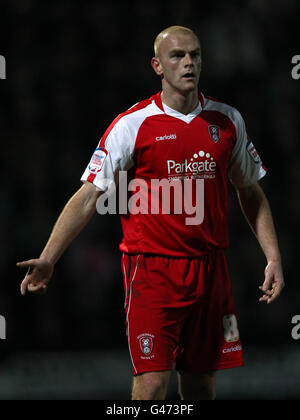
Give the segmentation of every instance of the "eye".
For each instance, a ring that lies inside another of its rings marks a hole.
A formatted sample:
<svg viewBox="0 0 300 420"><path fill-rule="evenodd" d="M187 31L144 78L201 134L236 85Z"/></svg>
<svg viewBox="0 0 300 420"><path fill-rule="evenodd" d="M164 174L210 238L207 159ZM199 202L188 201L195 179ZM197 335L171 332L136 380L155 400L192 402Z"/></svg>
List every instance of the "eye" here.
<svg viewBox="0 0 300 420"><path fill-rule="evenodd" d="M173 57L176 58L180 58L184 56L184 54L179 52L175 52L177 53L173 53L171 56L173 59Z"/></svg>

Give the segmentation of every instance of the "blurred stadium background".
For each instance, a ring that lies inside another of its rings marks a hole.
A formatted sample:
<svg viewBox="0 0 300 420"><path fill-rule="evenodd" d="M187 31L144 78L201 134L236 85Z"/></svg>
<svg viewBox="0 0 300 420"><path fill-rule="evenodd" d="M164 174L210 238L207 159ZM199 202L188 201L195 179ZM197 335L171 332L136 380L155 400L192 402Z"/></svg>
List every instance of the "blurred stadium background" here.
<svg viewBox="0 0 300 420"><path fill-rule="evenodd" d="M15 262L39 256L58 215L68 199L80 186L80 178L101 135L115 116L137 102L160 90L160 83L150 66L153 40L163 28L175 24L189 26L200 36L203 52L203 71L200 83L202 91L237 107L245 118L247 129L269 171L262 184L271 204L281 247L287 287L278 301L270 306L258 304L259 286L263 279L265 260L254 237L240 212L234 191L230 190L229 215L231 249L227 252L246 364L243 368L219 372L218 399L298 399L300 376L300 342L291 338L292 316L300 313L298 268L299 202L300 169L299 160L299 122L300 82L291 78L291 58L299 53L299 5L297 0L265 0L200 2L191 0L179 1L86 1L56 0L45 2L34 0L2 1L0 52L7 60L7 81L0 80L1 176L0 213L1 234L0 275L0 312L7 320L7 340L0 340L0 399L130 399L131 369L124 326L122 278L118 245L121 235L118 216L96 216L72 245L57 265L51 288L46 296L20 296L19 285L24 273L15 268ZM167 398L177 399L175 374Z"/></svg>

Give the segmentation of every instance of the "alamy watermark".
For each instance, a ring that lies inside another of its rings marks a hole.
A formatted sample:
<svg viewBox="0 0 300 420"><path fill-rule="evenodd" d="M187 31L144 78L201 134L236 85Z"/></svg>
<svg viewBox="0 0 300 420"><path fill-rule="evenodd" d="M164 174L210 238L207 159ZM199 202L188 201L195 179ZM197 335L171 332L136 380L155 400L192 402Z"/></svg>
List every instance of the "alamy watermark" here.
<svg viewBox="0 0 300 420"><path fill-rule="evenodd" d="M99 214L129 214L150 214L152 215L165 214L185 215L185 225L201 225L204 219L204 179L195 177L178 177L178 179L154 179L148 180L135 178L128 183L127 176L127 171L119 171L118 204L116 191L117 187L115 183L109 180L102 180L103 184L107 188L107 192L99 197L96 207Z"/></svg>
<svg viewBox="0 0 300 420"><path fill-rule="evenodd" d="M4 56L0 55L0 79L6 79L6 61Z"/></svg>
<svg viewBox="0 0 300 420"><path fill-rule="evenodd" d="M300 315L294 315L291 321L292 324L297 324L292 328L291 335L294 340L296 340L300 339Z"/></svg>
<svg viewBox="0 0 300 420"><path fill-rule="evenodd" d="M292 57L291 63L296 65L292 68L291 74L294 80L298 80L300 77L300 55L296 55Z"/></svg>
<svg viewBox="0 0 300 420"><path fill-rule="evenodd" d="M6 322L5 317L0 315L0 340L5 340L6 338Z"/></svg>

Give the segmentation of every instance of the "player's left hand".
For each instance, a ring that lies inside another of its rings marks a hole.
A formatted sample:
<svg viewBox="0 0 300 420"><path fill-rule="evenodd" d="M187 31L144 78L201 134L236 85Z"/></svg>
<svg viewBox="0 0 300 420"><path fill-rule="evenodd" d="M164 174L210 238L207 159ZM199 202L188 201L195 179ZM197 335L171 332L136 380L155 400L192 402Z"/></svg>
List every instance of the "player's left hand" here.
<svg viewBox="0 0 300 420"><path fill-rule="evenodd" d="M272 302L277 299L281 292L285 284L282 269L281 263L278 261L272 261L268 263L265 269L265 279L263 285L258 287L263 292L263 296L258 300L261 302L265 302L268 304Z"/></svg>

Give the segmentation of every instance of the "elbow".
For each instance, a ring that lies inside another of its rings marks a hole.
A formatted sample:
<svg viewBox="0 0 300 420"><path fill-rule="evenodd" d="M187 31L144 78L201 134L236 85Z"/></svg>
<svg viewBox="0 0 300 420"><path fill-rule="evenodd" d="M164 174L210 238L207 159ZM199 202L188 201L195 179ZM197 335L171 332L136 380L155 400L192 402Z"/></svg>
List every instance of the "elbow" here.
<svg viewBox="0 0 300 420"><path fill-rule="evenodd" d="M243 188L239 188L237 191L239 202L244 214L247 218L252 220L257 218L260 213L264 209L269 207L268 201L260 185L257 183Z"/></svg>
<svg viewBox="0 0 300 420"><path fill-rule="evenodd" d="M81 208L84 209L85 212L90 213L96 211L96 207L98 198L103 194L103 191L99 190L95 185L88 182L86 182L80 189L78 192L80 204Z"/></svg>
<svg viewBox="0 0 300 420"><path fill-rule="evenodd" d="M267 200L263 190L259 184L257 183L251 185L243 187L237 189L237 193L240 200L245 201L249 201L254 202L252 201L258 202L262 202Z"/></svg>

